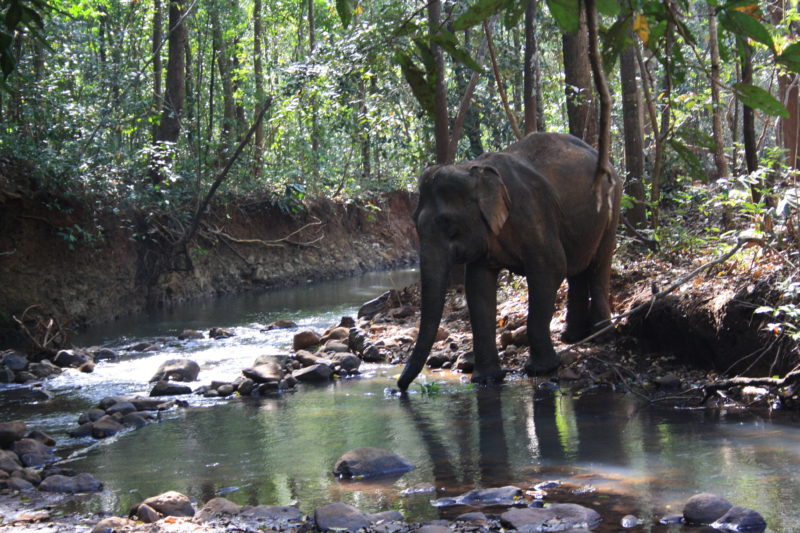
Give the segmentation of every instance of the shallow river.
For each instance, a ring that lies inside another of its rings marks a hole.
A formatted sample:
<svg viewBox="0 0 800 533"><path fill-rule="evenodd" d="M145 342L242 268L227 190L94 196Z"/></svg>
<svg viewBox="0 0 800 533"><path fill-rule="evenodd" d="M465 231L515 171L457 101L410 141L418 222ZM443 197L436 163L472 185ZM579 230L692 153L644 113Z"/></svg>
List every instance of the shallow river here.
<svg viewBox="0 0 800 533"><path fill-rule="evenodd" d="M362 377L339 380L325 386L300 385L297 391L278 398L215 400L190 397L190 407L166 413L161 422L98 443L69 439L64 432L75 426L78 414L108 395L148 393L148 380L162 361L183 354L197 361L202 368L198 385L215 380L232 380L261 353L287 353L294 330L260 333L262 326L279 319L291 319L303 326L322 330L388 287L402 287L417 276L413 271L370 274L356 279L203 302L95 329L79 339L82 344L101 344L117 348L139 341L173 336L185 328L233 327L237 337L219 341L166 342L164 350L115 362L99 362L93 375L69 372L47 383L56 400L27 408L0 406L0 420L21 418L55 436L74 469L93 473L105 483L106 491L84 509L125 512L132 503L165 490L178 490L202 503L218 494L242 504L293 504L310 513L319 504L342 500L369 512L397 508L410 520L452 517L467 509L437 509L429 504L430 499L460 494L474 488L513 484L526 488L545 479L563 482L545 501L580 503L598 509L606 521L597 531L619 531L620 518L629 512L649 522L665 514L679 513L686 498L699 491L713 492L763 513L772 532L800 531L800 425L782 413L758 415L730 411L678 410L639 405L634 397L603 391L575 393L543 391L531 380L519 379L494 388L471 387L453 373L425 374L420 380L440 383L438 390L425 394L417 386L405 400L390 393L401 367L364 365ZM364 445L391 449L418 466L403 476L369 483L337 481L331 473L334 462L344 452ZM438 492L402 496L400 491L418 484L433 484ZM690 531L679 526L648 526L634 531Z"/></svg>

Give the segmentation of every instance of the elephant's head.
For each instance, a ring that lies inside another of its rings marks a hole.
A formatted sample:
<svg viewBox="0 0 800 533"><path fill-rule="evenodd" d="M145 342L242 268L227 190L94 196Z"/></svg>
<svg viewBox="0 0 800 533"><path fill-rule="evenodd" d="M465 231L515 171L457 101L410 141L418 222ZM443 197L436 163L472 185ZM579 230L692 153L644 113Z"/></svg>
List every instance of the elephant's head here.
<svg viewBox="0 0 800 533"><path fill-rule="evenodd" d="M414 218L420 242L420 263L422 296L420 329L416 345L398 381L399 389L405 390L422 369L431 349L441 320L449 273L454 265L474 262L487 254L491 240L499 234L509 214L511 200L498 172L493 166L470 163L462 165L432 166L423 173L419 182L419 203Z"/></svg>

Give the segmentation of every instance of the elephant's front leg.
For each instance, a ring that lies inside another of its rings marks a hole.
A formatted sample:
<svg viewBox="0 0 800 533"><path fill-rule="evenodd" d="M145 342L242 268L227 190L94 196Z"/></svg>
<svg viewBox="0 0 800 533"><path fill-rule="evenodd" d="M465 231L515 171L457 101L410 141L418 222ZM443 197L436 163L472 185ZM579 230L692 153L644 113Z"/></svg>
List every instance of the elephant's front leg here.
<svg viewBox="0 0 800 533"><path fill-rule="evenodd" d="M560 360L555 352L550 335L550 324L554 311L556 293L563 277L546 271L541 271L535 274L527 276L529 292L529 310L527 328L530 350L529 356L524 368L528 375L542 375L556 370L560 364Z"/></svg>
<svg viewBox="0 0 800 533"><path fill-rule="evenodd" d="M481 383L502 381L505 373L500 366L495 339L496 329L496 309L497 303L496 296L498 271L484 267L468 264L465 271L465 288L473 335L473 347L475 359L475 364L472 376L472 381Z"/></svg>

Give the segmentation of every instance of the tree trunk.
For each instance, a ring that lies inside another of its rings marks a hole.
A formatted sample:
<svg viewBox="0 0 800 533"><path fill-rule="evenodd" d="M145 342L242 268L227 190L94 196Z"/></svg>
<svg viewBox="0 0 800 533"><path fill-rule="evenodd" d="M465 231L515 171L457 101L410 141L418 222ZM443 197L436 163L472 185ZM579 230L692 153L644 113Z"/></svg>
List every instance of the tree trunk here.
<svg viewBox="0 0 800 533"><path fill-rule="evenodd" d="M311 130L312 172L315 184L319 184L320 172L320 137L318 113L318 104L316 94L312 93L311 100L311 121L312 119ZM309 33L308 37L309 45L309 56L313 62L316 43L315 16L314 0L308 0L308 15Z"/></svg>
<svg viewBox="0 0 800 533"><path fill-rule="evenodd" d="M633 199L634 205L627 211L626 216L634 227L641 228L646 225L644 174L644 160L643 139L641 119L639 83L637 76L636 53L633 47L639 45L635 39L632 44L620 53L620 74L622 91L623 125L625 144L625 154L626 170L625 191Z"/></svg>
<svg viewBox="0 0 800 533"><path fill-rule="evenodd" d="M359 99L356 128L361 148L362 178L370 178L372 173L371 164L371 143L370 124L368 118L367 95L367 88L363 76L359 75L358 84Z"/></svg>
<svg viewBox="0 0 800 533"><path fill-rule="evenodd" d="M505 89L505 85L502 79L499 68L494 49L491 28L488 20L484 20L483 26L486 37L488 49L490 55L496 86L507 117L516 139L520 139L523 135L519 128L515 115L510 107Z"/></svg>
<svg viewBox="0 0 800 533"><path fill-rule="evenodd" d="M724 152L724 133L722 121L722 111L720 97L720 59L716 16L713 9L709 6L709 44L711 60L711 81L712 103L712 126L714 145L714 159L717 172L717 179L728 176L728 167Z"/></svg>
<svg viewBox="0 0 800 533"><path fill-rule="evenodd" d="M798 89L798 84L800 84L800 76L797 74L779 76L779 83L781 99L789 112L789 117L781 120L782 145L786 150L787 166L791 169L795 170L800 169L800 95Z"/></svg>
<svg viewBox="0 0 800 533"><path fill-rule="evenodd" d="M562 43L568 120L570 133L581 138L592 146L597 146L598 134L596 109L592 87L591 68L587 52L588 48L588 35L585 14L581 9L579 29L577 33L563 36Z"/></svg>
<svg viewBox="0 0 800 533"><path fill-rule="evenodd" d="M433 74L434 96L434 138L436 162L440 164L447 162L450 137L449 132L449 116L446 97L444 59L441 47L431 39L431 52L433 56L434 68ZM441 7L441 0L431 0L427 6L429 33L432 37L438 32L440 25Z"/></svg>
<svg viewBox="0 0 800 533"><path fill-rule="evenodd" d="M743 137L745 152L745 159L748 173L752 175L758 168L757 142L755 130L755 121L754 110L743 103L742 123L743 127ZM741 43L745 53L741 56L742 72L742 83L747 84L752 84L753 80L752 51L751 47L745 43ZM751 185L751 194L754 202L758 202L761 197L760 188L761 184L755 183Z"/></svg>
<svg viewBox="0 0 800 533"><path fill-rule="evenodd" d="M154 77L153 84L153 116L155 116L162 107L162 70L163 68L161 58L162 24L162 9L161 0L154 0L152 39L151 51L153 58L153 73ZM154 142L158 140L158 126L154 125L152 129L152 135Z"/></svg>
<svg viewBox="0 0 800 533"><path fill-rule="evenodd" d="M235 104L233 90L231 62L228 53L228 47L224 37L224 33L218 5L215 5L212 9L212 44L215 52L222 90L223 115L221 127L221 137L219 158L220 164L224 161L226 152L233 140L233 132L236 120Z"/></svg>
<svg viewBox="0 0 800 533"><path fill-rule="evenodd" d="M261 107L264 101L262 40L263 36L261 12L262 10L262 0L254 0L253 7L253 30L254 34L253 53L253 62L255 91L256 101L254 109L254 119L260 115L261 111ZM257 164L260 161L264 143L264 130L263 121L258 121L255 133L255 142L256 158ZM260 171L260 167L255 169L257 175Z"/></svg>
<svg viewBox="0 0 800 533"><path fill-rule="evenodd" d="M526 134L539 131L539 98L540 94L539 83L540 72L539 63L538 42L536 32L536 24L537 0L529 0L525 14L525 40L523 90L524 112L524 129Z"/></svg>

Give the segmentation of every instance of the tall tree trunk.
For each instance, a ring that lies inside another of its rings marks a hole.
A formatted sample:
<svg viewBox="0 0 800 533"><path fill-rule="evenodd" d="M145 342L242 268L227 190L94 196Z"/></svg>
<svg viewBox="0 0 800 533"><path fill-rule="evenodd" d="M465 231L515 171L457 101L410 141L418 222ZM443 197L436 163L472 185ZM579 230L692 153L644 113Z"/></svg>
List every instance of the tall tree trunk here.
<svg viewBox="0 0 800 533"><path fill-rule="evenodd" d="M717 174L717 179L728 176L728 167L724 152L724 133L722 119L722 110L720 98L720 58L716 15L713 9L709 5L709 44L711 60L711 81L712 103L712 126L714 145L714 158Z"/></svg>
<svg viewBox="0 0 800 533"><path fill-rule="evenodd" d="M752 175L758 168L757 141L755 130L755 121L754 110L743 103L742 123L743 127L743 136L745 152L745 159L748 173ZM746 43L741 43L745 53L741 56L742 74L742 83L747 84L752 84L753 80L752 51L750 45ZM754 202L758 202L761 198L760 189L761 184L755 183L751 185L751 194Z"/></svg>
<svg viewBox="0 0 800 533"><path fill-rule="evenodd" d="M228 52L228 45L224 38L224 33L219 13L220 9L219 5L214 5L212 9L212 44L216 57L222 91L223 114L221 126L221 137L219 159L220 165L225 159L225 155L228 149L233 143L233 135L236 119L235 102L233 92L232 71L230 58Z"/></svg>
<svg viewBox="0 0 800 533"><path fill-rule="evenodd" d="M525 37L523 91L524 111L524 130L526 134L540 130L539 119L540 73L539 64L538 42L536 32L536 24L537 0L528 0L525 15Z"/></svg>
<svg viewBox="0 0 800 533"><path fill-rule="evenodd" d="M447 163L449 142L449 117L447 105L444 75L444 59L441 47L431 39L431 51L434 63L434 135L436 163ZM431 0L427 6L429 33L433 37L438 31L440 26L441 8L441 0Z"/></svg>
<svg viewBox="0 0 800 533"><path fill-rule="evenodd" d="M635 39L632 44L620 53L620 75L622 91L623 125L625 144L625 153L626 171L625 190L628 195L633 198L634 205L627 211L626 216L634 227L641 228L646 225L644 174L644 155L640 105L641 97L637 77L636 52L633 47L639 45Z"/></svg>
<svg viewBox="0 0 800 533"><path fill-rule="evenodd" d="M570 133L581 138L592 146L597 146L597 117L591 78L591 68L587 52L588 46L588 35L585 14L581 9L579 30L575 34L562 36L562 43L568 120Z"/></svg>
<svg viewBox="0 0 800 533"><path fill-rule="evenodd" d="M262 41L263 37L262 20L262 0L254 0L253 9L253 30L254 34L253 53L253 62L255 91L256 101L254 111L254 119L260 115L262 105L264 101L263 74L263 64ZM257 165L260 161L264 143L264 130L263 121L258 121L255 133L255 143L256 157ZM256 168L256 173L260 173L260 168Z"/></svg>
<svg viewBox="0 0 800 533"><path fill-rule="evenodd" d="M315 184L319 184L320 172L320 137L318 111L318 103L316 94L312 94L311 99L311 112L312 116L311 133L312 169ZM316 45L315 14L314 0L308 0L308 15L309 33L308 37L309 47L309 55L313 62Z"/></svg>
<svg viewBox="0 0 800 533"><path fill-rule="evenodd" d="M505 89L505 85L501 76L494 48L491 27L488 20L484 20L483 26L486 37L488 49L490 55L496 86L508 120L516 139L520 139L523 135L519 128L516 118L509 104Z"/></svg>
<svg viewBox="0 0 800 533"><path fill-rule="evenodd" d="M797 73L784 73L779 75L778 81L779 89L779 98L789 112L789 117L779 119L779 128L777 134L777 144L786 150L786 164L789 169L796 170L800 167L800 104L798 88L800 77ZM786 13L784 0L776 0L770 3L770 11L773 24L780 24L784 21ZM800 25L797 21L790 23L790 32L794 35L800 34Z"/></svg>
<svg viewBox="0 0 800 533"><path fill-rule="evenodd" d="M161 54L162 28L162 7L161 0L154 0L154 7L152 23L152 42L151 51L153 58L153 115L156 115L162 106L162 67ZM155 142L158 136L158 125L154 125L152 129L152 137Z"/></svg>
<svg viewBox="0 0 800 533"><path fill-rule="evenodd" d="M370 178L372 173L371 164L371 143L370 124L368 118L367 95L367 88L363 76L359 75L358 84L359 100L357 117L358 117L356 128L361 150L361 162L362 170L361 174L363 178Z"/></svg>

